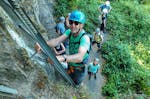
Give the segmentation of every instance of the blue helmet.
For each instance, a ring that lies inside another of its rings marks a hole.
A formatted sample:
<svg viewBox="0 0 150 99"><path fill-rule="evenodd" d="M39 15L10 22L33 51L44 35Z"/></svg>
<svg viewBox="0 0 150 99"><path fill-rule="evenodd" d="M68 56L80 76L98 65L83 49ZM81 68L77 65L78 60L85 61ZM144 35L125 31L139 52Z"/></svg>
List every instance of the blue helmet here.
<svg viewBox="0 0 150 99"><path fill-rule="evenodd" d="M65 17L61 16L60 19L60 21L64 21L65 19Z"/></svg>
<svg viewBox="0 0 150 99"><path fill-rule="evenodd" d="M99 59L98 58L94 58L94 62L95 61L99 62Z"/></svg>
<svg viewBox="0 0 150 99"><path fill-rule="evenodd" d="M85 23L85 17L84 13L83 13L80 11L76 10L72 12L69 18L69 20L75 21L79 22L83 24Z"/></svg>
<svg viewBox="0 0 150 99"><path fill-rule="evenodd" d="M100 28L97 28L96 31L96 33L99 33L100 32Z"/></svg>

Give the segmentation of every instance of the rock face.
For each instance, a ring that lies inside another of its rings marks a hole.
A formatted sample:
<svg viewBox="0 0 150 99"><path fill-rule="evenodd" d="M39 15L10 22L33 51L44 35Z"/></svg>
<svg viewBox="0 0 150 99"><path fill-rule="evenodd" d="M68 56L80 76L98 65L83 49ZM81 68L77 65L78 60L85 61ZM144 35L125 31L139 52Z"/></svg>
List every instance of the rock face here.
<svg viewBox="0 0 150 99"><path fill-rule="evenodd" d="M13 20L5 11L0 5L0 99L71 99L78 98L80 99L81 97L87 99L88 95L84 92L82 88L79 88L79 90L75 89L62 80L62 78L59 74L55 72L54 67L47 63L47 58L42 53L38 54L35 54L31 59L31 56L35 53L34 46L36 41L29 35L23 30L22 30L14 24L18 20ZM19 1L18 3L24 8L27 14L28 15L44 38L46 40L56 37L55 28L54 28L56 24L53 17L53 8L54 1L50 0L12 0L15 1ZM10 91L15 92L18 94L8 94ZM5 92L2 92L2 87Z"/></svg>
<svg viewBox="0 0 150 99"><path fill-rule="evenodd" d="M41 23L45 28L47 31L50 39L51 37L56 37L54 28L56 24L55 23L53 16L53 12L52 14L53 10L52 8L53 6L53 1L51 0L49 0L49 3L48 0L37 0L35 4L34 5L34 15L36 16L37 22Z"/></svg>
<svg viewBox="0 0 150 99"><path fill-rule="evenodd" d="M55 77L53 67L50 65L48 65L41 61L45 59L38 60L38 59L40 55L35 55L34 59L30 59L31 54L35 53L34 52L34 45L35 41L32 39L22 31L15 27L12 21L2 8L0 6L0 47L0 85L3 85L10 88L17 90L18 94L14 95L7 95L5 96L3 95L8 93L2 93L2 95L0 95L0 98L11 97L22 99L26 98L26 99L30 98L31 99L50 99L50 97L55 99L59 97L52 92L50 90L54 89L50 87L50 85L54 86L52 82L50 83L49 80L54 78ZM44 39L49 39L55 37L56 37L55 28L54 30L55 24L55 22L52 13L52 7L53 1L41 0L19 0L22 5L26 10L31 19L35 21L34 23L38 23L38 26L44 30L45 28L46 32L41 30L41 34L46 38ZM44 68L48 68L46 72Z"/></svg>

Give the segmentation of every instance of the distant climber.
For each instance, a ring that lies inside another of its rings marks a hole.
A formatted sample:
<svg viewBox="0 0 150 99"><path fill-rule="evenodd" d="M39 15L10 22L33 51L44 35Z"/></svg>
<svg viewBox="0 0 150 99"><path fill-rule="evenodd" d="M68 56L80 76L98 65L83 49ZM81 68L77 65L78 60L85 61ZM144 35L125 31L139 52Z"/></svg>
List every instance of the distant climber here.
<svg viewBox="0 0 150 99"><path fill-rule="evenodd" d="M58 35L60 35L64 34L65 30L66 30L65 25L65 17L61 16L59 20L60 20L58 24L56 26L56 31Z"/></svg>
<svg viewBox="0 0 150 99"><path fill-rule="evenodd" d="M98 52L101 48L102 44L104 40L103 36L103 32L99 30L101 29L97 28L94 34L94 42L93 40L92 45L96 43L98 48Z"/></svg>
<svg viewBox="0 0 150 99"><path fill-rule="evenodd" d="M98 65L99 59L98 58L94 58L94 61L89 64L88 66L88 70L89 80L92 78L90 77L94 75L94 79L96 80L97 76L96 78L96 73L97 73L100 67L99 63Z"/></svg>
<svg viewBox="0 0 150 99"><path fill-rule="evenodd" d="M88 51L90 48L90 40L89 36L83 34L86 33L83 30L84 24L86 20L85 17L84 13L78 10L74 10L76 11L72 11L69 18L69 22L70 26L68 30L66 30L64 34L54 39L47 41L47 44L52 47L55 47L60 43L66 40L67 39L69 39L69 54L71 55L62 55L56 56L59 61L61 62L63 61L68 63L68 68L67 72L75 83L76 85L80 85L83 80L85 77L86 72L85 71L85 65L88 61L89 55ZM38 52L41 50L41 46L40 48L39 44L36 44L35 47Z"/></svg>
<svg viewBox="0 0 150 99"><path fill-rule="evenodd" d="M65 23L67 29L68 28L70 27L69 21L69 18L71 13L68 13L68 14L65 19Z"/></svg>
<svg viewBox="0 0 150 99"><path fill-rule="evenodd" d="M70 25L69 22L69 18L71 13L68 13L65 19L65 25L66 29L69 29ZM67 49L69 46L69 40L68 39L64 41L66 42L64 44Z"/></svg>
<svg viewBox="0 0 150 99"><path fill-rule="evenodd" d="M101 30L104 34L105 33L105 29L106 25L105 26L106 20L106 14L102 13L103 14L99 17L100 19L100 32Z"/></svg>
<svg viewBox="0 0 150 99"><path fill-rule="evenodd" d="M106 27L106 21L108 13L111 11L112 7L110 5L110 1L108 0L104 3L106 4L101 4L98 8L99 12L100 10L101 15L99 17L100 22L101 26L101 30L102 28L105 29ZM102 27L103 26L105 27Z"/></svg>

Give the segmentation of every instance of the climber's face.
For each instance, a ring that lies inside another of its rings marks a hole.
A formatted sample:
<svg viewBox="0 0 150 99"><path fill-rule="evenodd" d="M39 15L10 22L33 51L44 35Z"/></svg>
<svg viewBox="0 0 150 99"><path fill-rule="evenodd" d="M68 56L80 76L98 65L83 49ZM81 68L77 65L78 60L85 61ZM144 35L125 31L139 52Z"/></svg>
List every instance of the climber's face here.
<svg viewBox="0 0 150 99"><path fill-rule="evenodd" d="M97 65L98 63L98 61L94 60L94 65Z"/></svg>
<svg viewBox="0 0 150 99"><path fill-rule="evenodd" d="M70 20L69 22L71 31L73 34L80 32L81 29L82 31L83 25L84 24L78 23L80 22Z"/></svg>

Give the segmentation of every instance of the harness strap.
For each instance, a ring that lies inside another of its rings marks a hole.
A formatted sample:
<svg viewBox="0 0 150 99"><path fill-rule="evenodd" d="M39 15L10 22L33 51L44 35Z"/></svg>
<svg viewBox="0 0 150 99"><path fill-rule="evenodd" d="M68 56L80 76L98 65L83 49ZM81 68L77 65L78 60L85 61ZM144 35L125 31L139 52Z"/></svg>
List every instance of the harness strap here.
<svg viewBox="0 0 150 99"><path fill-rule="evenodd" d="M75 69L76 70L82 71L85 67L85 65L81 66L76 66L78 67L73 66L69 66L68 70L67 71L68 74L74 73Z"/></svg>

